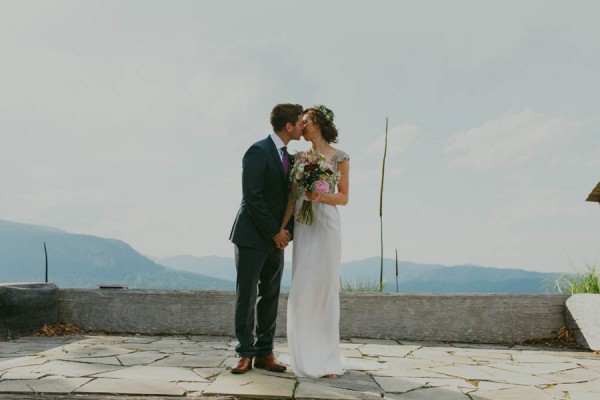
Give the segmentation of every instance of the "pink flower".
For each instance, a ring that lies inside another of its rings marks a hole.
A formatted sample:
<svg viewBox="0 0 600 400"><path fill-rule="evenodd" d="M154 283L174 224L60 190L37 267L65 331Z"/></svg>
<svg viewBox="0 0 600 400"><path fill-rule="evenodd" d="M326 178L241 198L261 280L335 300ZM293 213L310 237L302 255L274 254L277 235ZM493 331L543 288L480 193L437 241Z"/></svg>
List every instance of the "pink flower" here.
<svg viewBox="0 0 600 400"><path fill-rule="evenodd" d="M315 188L317 193L326 193L329 189L329 185L327 181L320 180L315 182Z"/></svg>

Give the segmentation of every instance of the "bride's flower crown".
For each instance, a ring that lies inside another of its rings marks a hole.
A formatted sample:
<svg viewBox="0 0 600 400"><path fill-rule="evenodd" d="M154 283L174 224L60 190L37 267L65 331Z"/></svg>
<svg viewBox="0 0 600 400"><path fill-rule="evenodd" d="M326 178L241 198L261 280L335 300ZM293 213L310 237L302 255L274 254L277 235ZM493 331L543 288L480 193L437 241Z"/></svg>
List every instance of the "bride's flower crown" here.
<svg viewBox="0 0 600 400"><path fill-rule="evenodd" d="M311 105L310 109L316 111L317 111L323 115L323 117L333 125L334 125L333 121L334 117L333 112L327 108L327 107L322 104L316 104L312 106Z"/></svg>

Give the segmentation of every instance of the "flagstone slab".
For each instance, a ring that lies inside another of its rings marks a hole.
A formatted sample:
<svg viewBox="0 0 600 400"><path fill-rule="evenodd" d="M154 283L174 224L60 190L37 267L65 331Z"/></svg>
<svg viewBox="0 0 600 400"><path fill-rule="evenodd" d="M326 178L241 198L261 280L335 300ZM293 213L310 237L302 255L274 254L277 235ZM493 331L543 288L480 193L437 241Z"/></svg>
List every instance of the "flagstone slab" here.
<svg viewBox="0 0 600 400"><path fill-rule="evenodd" d="M555 400L552 395L540 389L533 387L523 387L519 388L514 388L490 391L480 390L470 393L471 399L474 400L515 400L519 399L534 400Z"/></svg>
<svg viewBox="0 0 600 400"><path fill-rule="evenodd" d="M512 388L519 388L524 386L522 385L517 385L504 383L492 382L483 381L479 381L477 387L478 390L485 391L493 391Z"/></svg>
<svg viewBox="0 0 600 400"><path fill-rule="evenodd" d="M210 348L228 350L234 350L237 344L237 341L233 342L219 341L208 341L206 342L198 342L201 346L203 348ZM275 343L275 347L279 347L279 344ZM285 344L284 348L287 348L287 344Z"/></svg>
<svg viewBox="0 0 600 400"><path fill-rule="evenodd" d="M121 366L122 364L117 357L110 356L112 357L96 357L74 358L66 357L62 358L60 357L54 358L57 360L69 361L82 363L95 364L101 364L108 365Z"/></svg>
<svg viewBox="0 0 600 400"><path fill-rule="evenodd" d="M596 294L587 293L583 294L575 294L569 297L566 302L568 320L575 334L575 338L578 343L594 351L600 350L600 295Z"/></svg>
<svg viewBox="0 0 600 400"><path fill-rule="evenodd" d="M191 370L196 374L202 378L207 379L211 378L217 375L222 372L223 372L223 368L195 368Z"/></svg>
<svg viewBox="0 0 600 400"><path fill-rule="evenodd" d="M86 335L84 340L80 342L87 343L97 343L105 345L109 345L118 344L122 343L131 338L127 336L105 335Z"/></svg>
<svg viewBox="0 0 600 400"><path fill-rule="evenodd" d="M50 358L66 356L69 352L70 347L68 346L73 346L73 344L68 344L70 345L66 345L55 347L49 348L37 354L40 356Z"/></svg>
<svg viewBox="0 0 600 400"><path fill-rule="evenodd" d="M340 349L340 353L343 357L352 358L362 358L363 354L357 349Z"/></svg>
<svg viewBox="0 0 600 400"><path fill-rule="evenodd" d="M600 371L600 354L595 357L599 357L596 359L579 359L575 360L577 364L581 365L587 368L595 369L599 371Z"/></svg>
<svg viewBox="0 0 600 400"><path fill-rule="evenodd" d="M0 371L4 371L12 368L25 366L40 365L49 362L47 358L36 356L28 356L16 358L0 361Z"/></svg>
<svg viewBox="0 0 600 400"><path fill-rule="evenodd" d="M421 369L417 368L411 369L403 368L399 368L395 366L389 366L384 370L369 371L375 377L392 377L401 379L406 378L406 379L423 377L430 378L436 377L439 378L449 378L449 376L445 374L434 372L427 369Z"/></svg>
<svg viewBox="0 0 600 400"><path fill-rule="evenodd" d="M388 357L380 356L379 360L384 362L388 366L390 370L395 369L428 369L436 367L451 366L454 364L450 362L440 362L437 360L431 359L429 360L425 359L403 358Z"/></svg>
<svg viewBox="0 0 600 400"><path fill-rule="evenodd" d="M173 382L161 381L146 379L142 380L138 379L122 379L98 378L82 386L74 391L74 393L99 393L127 395L156 395L179 396L185 395L185 390Z"/></svg>
<svg viewBox="0 0 600 400"><path fill-rule="evenodd" d="M156 346L153 341L151 342L125 342L121 344L120 343L120 347L136 351L158 351L158 347L160 347L161 346Z"/></svg>
<svg viewBox="0 0 600 400"><path fill-rule="evenodd" d="M144 365L151 364L163 358L168 357L167 355L154 351L141 351L122 355L117 357L120 362L125 366Z"/></svg>
<svg viewBox="0 0 600 400"><path fill-rule="evenodd" d="M349 342L340 342L339 344L339 348L342 349L357 349L365 345L365 344Z"/></svg>
<svg viewBox="0 0 600 400"><path fill-rule="evenodd" d="M296 389L294 396L294 399L301 400L311 400L313 399L324 400L380 400L381 396L380 391L372 392L355 391L317 383L301 381Z"/></svg>
<svg viewBox="0 0 600 400"><path fill-rule="evenodd" d="M122 343L150 343L158 340L160 339L154 336L146 336L136 335L138 336L130 337L125 337Z"/></svg>
<svg viewBox="0 0 600 400"><path fill-rule="evenodd" d="M384 400L471 400L468 396L461 392L456 390L451 390L444 388L425 388L423 389L418 389L400 394L395 394L391 393L384 396Z"/></svg>
<svg viewBox="0 0 600 400"><path fill-rule="evenodd" d="M586 392L588 397L600 398L600 378L595 380L587 382L583 382L575 384L560 384L548 389L548 390L553 389L559 392L578 393L581 397L581 395Z"/></svg>
<svg viewBox="0 0 600 400"><path fill-rule="evenodd" d="M381 387L386 393L402 393L410 391L425 386L420 382L415 381L409 378L382 377L374 377L375 380Z"/></svg>
<svg viewBox="0 0 600 400"><path fill-rule="evenodd" d="M201 335L190 335L189 340L200 343L204 344L207 343L227 343L231 341L233 339L229 336L221 336Z"/></svg>
<svg viewBox="0 0 600 400"><path fill-rule="evenodd" d="M575 369L580 367L576 363L570 362L563 363L529 363L525 364L503 363L494 363L493 368L525 374L535 375L544 374L548 374Z"/></svg>
<svg viewBox="0 0 600 400"><path fill-rule="evenodd" d="M77 389L91 380L93 378L76 378L54 377L46 377L41 379L30 381L28 384L36 393L70 393Z"/></svg>
<svg viewBox="0 0 600 400"><path fill-rule="evenodd" d="M195 393L197 392L200 394L207 388L210 383L211 382L177 382L177 385L186 391L186 395L188 395L188 397L191 393Z"/></svg>
<svg viewBox="0 0 600 400"><path fill-rule="evenodd" d="M201 348L200 344L193 342L186 338L178 338L174 339L168 338L163 338L152 343L157 350L168 352L180 352L188 350L195 350Z"/></svg>
<svg viewBox="0 0 600 400"><path fill-rule="evenodd" d="M456 377L467 380L476 380L497 381L500 379L495 375L491 374L488 370L481 366L442 366L429 369L432 370L431 371L447 375L447 377Z"/></svg>
<svg viewBox="0 0 600 400"><path fill-rule="evenodd" d="M117 366L94 364L81 363L68 361L56 361L52 360L35 368L33 371L46 375L52 375L76 378L79 377L89 376L100 373L104 373L110 371L115 371L124 367Z"/></svg>
<svg viewBox="0 0 600 400"><path fill-rule="evenodd" d="M226 372L221 373L206 389L203 393L205 396L220 395L227 395L245 398L272 399L285 399L292 398L296 382L292 379L280 378L258 373L254 369L245 374L237 375Z"/></svg>
<svg viewBox="0 0 600 400"><path fill-rule="evenodd" d="M15 354L17 355L21 353L29 353L32 349L32 345L25 342L18 343L14 342L0 342L0 354Z"/></svg>
<svg viewBox="0 0 600 400"><path fill-rule="evenodd" d="M231 351L218 349L205 348L202 348L191 351L188 350L181 353L181 354L185 355L200 356L205 357L210 356L217 357L221 356L221 357L225 358L231 355Z"/></svg>
<svg viewBox="0 0 600 400"><path fill-rule="evenodd" d="M209 367L218 367L224 362L227 357L225 356L202 356L184 355L176 354L161 359L157 361L152 364L154 366L175 366L196 368Z"/></svg>
<svg viewBox="0 0 600 400"><path fill-rule="evenodd" d="M374 393L383 393L381 388L367 373L356 371L347 371L346 373L334 379L328 378L298 378L299 383L311 383L355 391Z"/></svg>
<svg viewBox="0 0 600 400"><path fill-rule="evenodd" d="M491 374L494 378L489 380L497 382L500 382L518 385L546 385L554 383L552 380L546 377L537 375L515 372L496 368L493 366L481 366L481 371ZM469 380L469 377L465 378Z"/></svg>
<svg viewBox="0 0 600 400"><path fill-rule="evenodd" d="M0 352L0 362L10 359L16 358L27 355L32 355L37 353L28 354L24 353L23 354L15 353L4 353Z"/></svg>
<svg viewBox="0 0 600 400"><path fill-rule="evenodd" d="M477 386L464 379L445 377L447 378L411 378L411 381L418 383L423 387L444 387L448 389L456 389L454 390L463 389L476 390Z"/></svg>
<svg viewBox="0 0 600 400"><path fill-rule="evenodd" d="M204 351L209 350L198 345L189 343L189 345L173 346L160 346L156 348L157 351L168 354L181 354L186 353L193 354Z"/></svg>
<svg viewBox="0 0 600 400"><path fill-rule="evenodd" d="M511 353L504 351L495 351L472 349L457 349L454 353L455 357L469 358L476 361L494 361L499 359L504 360L512 360Z"/></svg>
<svg viewBox="0 0 600 400"><path fill-rule="evenodd" d="M410 353L410 358L417 359L434 360L439 363L451 364L455 363L470 364L476 364L476 362L468 358L455 356L455 349L449 348L442 349L434 348L421 348L415 350Z"/></svg>
<svg viewBox="0 0 600 400"><path fill-rule="evenodd" d="M573 357L566 354L560 353L553 353L537 351L516 351L511 353L512 361L519 363L554 363L569 362L573 362Z"/></svg>
<svg viewBox="0 0 600 400"><path fill-rule="evenodd" d="M416 351L421 347L411 346L401 346L397 345L393 346L389 345L374 345L366 344L368 345L362 346L358 349L363 355L368 356L375 356L398 357L406 357L410 353Z"/></svg>
<svg viewBox="0 0 600 400"><path fill-rule="evenodd" d="M397 346L398 342L394 340L390 339L382 339L354 338L350 338L351 343L363 344L384 345L393 345Z"/></svg>
<svg viewBox="0 0 600 400"><path fill-rule="evenodd" d="M290 379L296 381L297 378L295 374L289 368L284 372L274 372L263 369L256 369L256 367L253 371L258 374L266 375L271 376L278 378Z"/></svg>
<svg viewBox="0 0 600 400"><path fill-rule="evenodd" d="M93 376L100 378L107 378L122 379L126 380L130 379L135 380L151 380L170 382L181 381L198 382L207 381L189 369L180 367L138 366L132 366L115 371L97 374Z"/></svg>
<svg viewBox="0 0 600 400"><path fill-rule="evenodd" d="M33 389L28 385L33 380L4 380L0 382L0 393L12 393L16 392L23 393L32 393Z"/></svg>
<svg viewBox="0 0 600 400"><path fill-rule="evenodd" d="M32 366L27 366L11 368L3 373L1 380L33 380L38 379L48 374L44 372L37 371L38 365L34 365Z"/></svg>
<svg viewBox="0 0 600 400"><path fill-rule="evenodd" d="M62 350L65 352L72 358L87 358L85 357L94 358L116 356L124 354L131 353L132 350L117 346L106 345L98 344L86 345L82 345L80 343L76 344L72 344L67 346Z"/></svg>
<svg viewBox="0 0 600 400"><path fill-rule="evenodd" d="M600 371L594 369L582 368L550 374L538 375L538 377L546 379L553 383L560 383L564 384L573 383L584 382L594 380L600 377Z"/></svg>

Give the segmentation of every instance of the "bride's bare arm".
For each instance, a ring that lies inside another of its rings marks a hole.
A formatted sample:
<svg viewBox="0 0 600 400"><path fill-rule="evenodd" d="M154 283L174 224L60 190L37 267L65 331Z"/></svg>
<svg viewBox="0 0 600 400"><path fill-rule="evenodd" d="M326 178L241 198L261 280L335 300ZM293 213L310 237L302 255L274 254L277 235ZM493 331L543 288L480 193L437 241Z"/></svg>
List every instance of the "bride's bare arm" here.
<svg viewBox="0 0 600 400"><path fill-rule="evenodd" d="M337 186L338 192L330 194L329 193L313 194L306 193L306 195L309 200L322 202L331 205L347 205L349 198L349 163L348 159L344 159L338 163L338 172L340 172L340 179Z"/></svg>
<svg viewBox="0 0 600 400"><path fill-rule="evenodd" d="M294 213L294 208L296 197L296 185L293 183L289 194L287 208L282 222L281 229L285 229L288 224Z"/></svg>

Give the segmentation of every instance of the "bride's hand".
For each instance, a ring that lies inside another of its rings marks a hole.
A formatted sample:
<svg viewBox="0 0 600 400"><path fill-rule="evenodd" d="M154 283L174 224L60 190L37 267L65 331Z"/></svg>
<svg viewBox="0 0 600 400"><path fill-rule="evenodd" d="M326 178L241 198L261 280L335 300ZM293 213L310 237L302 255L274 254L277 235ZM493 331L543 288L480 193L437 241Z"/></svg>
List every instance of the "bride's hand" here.
<svg viewBox="0 0 600 400"><path fill-rule="evenodd" d="M320 201L321 197L321 193L314 192L316 193L306 191L305 193L305 197L310 201Z"/></svg>

